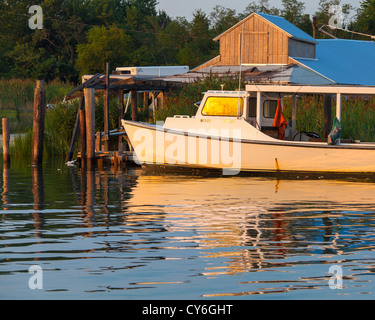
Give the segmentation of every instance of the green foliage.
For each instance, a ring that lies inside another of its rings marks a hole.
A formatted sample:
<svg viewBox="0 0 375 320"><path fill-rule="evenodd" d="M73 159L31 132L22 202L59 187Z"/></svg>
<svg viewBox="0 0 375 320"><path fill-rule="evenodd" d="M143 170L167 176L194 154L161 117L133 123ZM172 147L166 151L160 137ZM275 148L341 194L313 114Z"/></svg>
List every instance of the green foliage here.
<svg viewBox="0 0 375 320"><path fill-rule="evenodd" d="M102 72L105 70L105 63L109 60L111 63L111 67L114 68L117 66L126 65L130 62L130 55L129 53L132 49L130 38L124 31L115 26L108 27L102 27L94 27L89 30L86 44L78 44L77 49L78 55L76 65L81 75Z"/></svg>
<svg viewBox="0 0 375 320"><path fill-rule="evenodd" d="M375 141L375 129L374 125L375 121L375 99L364 100L363 98L351 98L342 100L342 139L352 139L370 142ZM323 135L324 104L324 100L322 96L302 96L297 101L297 131L311 131ZM284 116L289 120L291 120L291 98L284 100ZM334 119L335 109L333 106L332 111L332 124Z"/></svg>
<svg viewBox="0 0 375 320"><path fill-rule="evenodd" d="M32 114L33 110L33 104L35 85L35 81L30 79L21 80L19 79L0 79L0 116L10 118L10 129L12 133L19 132L23 132L32 127L32 122L33 118ZM67 92L71 91L74 87L73 85L64 83L56 80L46 84L46 94L47 104L54 104L60 101L62 101Z"/></svg>
<svg viewBox="0 0 375 320"><path fill-rule="evenodd" d="M32 139L33 135L32 133L32 129L28 129L27 132L22 135L21 134L17 135L16 136L14 140L14 144L9 146L9 151L12 156L12 157L20 159L31 159L32 153Z"/></svg>
<svg viewBox="0 0 375 320"><path fill-rule="evenodd" d="M163 11L156 11L157 0L93 0L87 1L65 0L39 0L32 3L41 5L43 12L43 30L31 30L28 25L30 1L22 0L0 1L0 21L4 21L0 37L0 77L43 79L47 81L58 79L62 81L78 83L83 73L104 72L106 61L111 62L112 67L130 65L170 65L183 64L193 68L218 55L218 43L211 40L254 11L282 16L306 32L312 34L312 18L305 11L305 3L297 0L282 0L281 9L271 6L269 0L256 0L250 3L243 12L237 13L232 9L217 5L208 15L201 10L195 10L191 22L184 18L171 18ZM320 0L319 7L315 13L318 20L318 26L327 25L332 13L328 12L331 4L340 4L343 8L345 23L351 29L367 33L375 33L375 13L374 0L363 0L355 18L349 21L349 15L353 10L352 4L343 4L338 0ZM340 37L350 37L350 34L337 30L330 30ZM322 33L318 32L317 37L325 37Z"/></svg>

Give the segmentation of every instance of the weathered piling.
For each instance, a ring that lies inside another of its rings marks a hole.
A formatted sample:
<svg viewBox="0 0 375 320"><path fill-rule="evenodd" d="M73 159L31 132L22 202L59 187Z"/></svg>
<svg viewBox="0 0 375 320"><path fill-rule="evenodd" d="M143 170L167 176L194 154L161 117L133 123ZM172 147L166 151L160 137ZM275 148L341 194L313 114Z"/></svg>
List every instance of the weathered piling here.
<svg viewBox="0 0 375 320"><path fill-rule="evenodd" d="M44 228L45 219L43 210L45 206L44 199L45 199L44 184L43 172L43 168L41 164L37 164L32 167L32 183L33 205L33 212L32 214L34 223L35 233L36 237L41 237L41 233Z"/></svg>
<svg viewBox="0 0 375 320"><path fill-rule="evenodd" d="M85 106L85 110L86 132L86 157L88 168L95 164L95 88L84 88Z"/></svg>
<svg viewBox="0 0 375 320"><path fill-rule="evenodd" d="M10 161L9 145L10 137L10 123L9 118L2 118L2 122L3 142L3 162L5 163L9 163Z"/></svg>
<svg viewBox="0 0 375 320"><path fill-rule="evenodd" d="M121 128L122 126L121 120L123 119L124 111L124 90L120 89L119 92L119 101L118 118L118 127ZM118 138L118 145L120 146L122 139L120 135Z"/></svg>
<svg viewBox="0 0 375 320"><path fill-rule="evenodd" d="M110 92L109 85L110 87L109 78L110 68L110 64L108 61L106 64L106 86L104 104L104 144L103 148L105 152L109 150L109 110Z"/></svg>
<svg viewBox="0 0 375 320"><path fill-rule="evenodd" d="M137 113L137 91L133 91L135 90L131 91L131 100L132 116L132 121L137 121L138 116Z"/></svg>
<svg viewBox="0 0 375 320"><path fill-rule="evenodd" d="M85 110L83 109L81 110L79 110L79 114L80 130L80 136L81 156L81 165L84 166L85 166L85 164L87 156L87 149L86 145L87 141L86 134L86 127L85 114Z"/></svg>
<svg viewBox="0 0 375 320"><path fill-rule="evenodd" d="M32 160L33 164L38 164L42 162L43 156L43 149L44 127L45 118L46 98L46 93L44 85L44 81L38 79L34 93L34 103L33 126L33 137L32 156Z"/></svg>

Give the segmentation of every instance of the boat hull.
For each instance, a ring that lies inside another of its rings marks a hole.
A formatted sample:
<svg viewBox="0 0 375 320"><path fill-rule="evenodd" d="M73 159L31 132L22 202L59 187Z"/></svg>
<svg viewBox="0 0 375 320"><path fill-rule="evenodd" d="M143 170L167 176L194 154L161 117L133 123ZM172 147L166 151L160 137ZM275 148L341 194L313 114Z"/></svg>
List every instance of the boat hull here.
<svg viewBox="0 0 375 320"><path fill-rule="evenodd" d="M375 144L345 144L332 146L324 143L276 141L268 141L246 140L239 136L230 138L223 138L201 134L193 134L185 131L169 130L160 127L123 120L123 125L127 133L137 158L137 162L141 165L175 166L179 167L220 169L225 174L231 175L246 171L257 172L311 172L318 173L322 172L335 173L375 173Z"/></svg>

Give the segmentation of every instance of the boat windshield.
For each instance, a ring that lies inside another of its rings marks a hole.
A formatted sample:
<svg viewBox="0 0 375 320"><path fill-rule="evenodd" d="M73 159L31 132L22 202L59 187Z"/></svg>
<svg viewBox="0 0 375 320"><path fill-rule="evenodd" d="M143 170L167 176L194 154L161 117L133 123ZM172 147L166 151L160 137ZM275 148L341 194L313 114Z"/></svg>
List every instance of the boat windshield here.
<svg viewBox="0 0 375 320"><path fill-rule="evenodd" d="M207 116L233 116L237 117L242 115L243 111L243 98L233 97L208 97L202 110L202 115Z"/></svg>

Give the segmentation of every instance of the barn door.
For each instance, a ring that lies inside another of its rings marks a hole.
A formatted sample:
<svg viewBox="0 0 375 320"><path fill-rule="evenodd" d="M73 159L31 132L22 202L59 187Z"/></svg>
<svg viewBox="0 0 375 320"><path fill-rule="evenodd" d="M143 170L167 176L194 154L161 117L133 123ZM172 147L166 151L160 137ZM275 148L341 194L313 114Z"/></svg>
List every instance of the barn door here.
<svg viewBox="0 0 375 320"><path fill-rule="evenodd" d="M239 50L240 54L240 63L245 64L269 64L269 32L245 32L241 35L240 33L240 46Z"/></svg>

